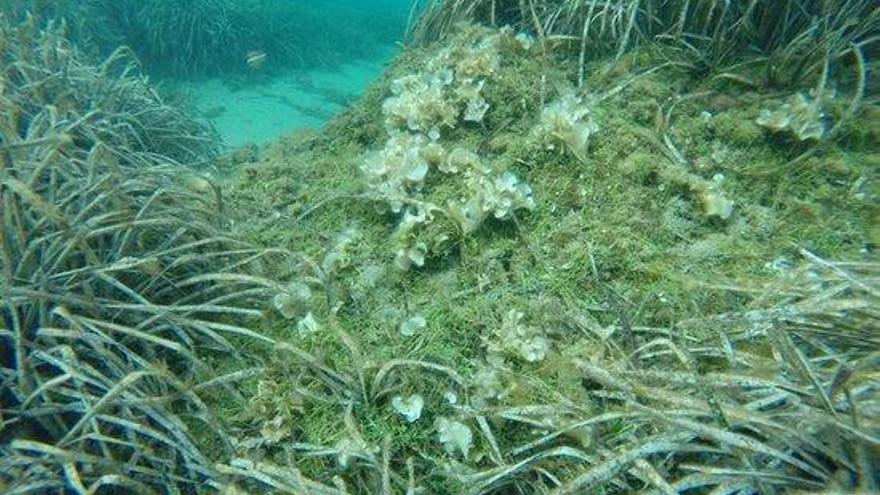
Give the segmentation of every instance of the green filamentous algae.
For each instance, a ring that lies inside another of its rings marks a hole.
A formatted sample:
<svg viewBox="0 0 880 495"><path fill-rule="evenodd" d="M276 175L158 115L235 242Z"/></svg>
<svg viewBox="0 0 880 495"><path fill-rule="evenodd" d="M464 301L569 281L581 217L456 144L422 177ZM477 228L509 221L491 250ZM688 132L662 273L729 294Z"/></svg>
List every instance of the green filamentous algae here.
<svg viewBox="0 0 880 495"><path fill-rule="evenodd" d="M880 490L880 311L880 110L877 103L880 8L866 0L780 1L672 0L326 0L92 0L77 2L7 0L0 8L0 418L0 493L584 494L665 493L874 493Z"/></svg>

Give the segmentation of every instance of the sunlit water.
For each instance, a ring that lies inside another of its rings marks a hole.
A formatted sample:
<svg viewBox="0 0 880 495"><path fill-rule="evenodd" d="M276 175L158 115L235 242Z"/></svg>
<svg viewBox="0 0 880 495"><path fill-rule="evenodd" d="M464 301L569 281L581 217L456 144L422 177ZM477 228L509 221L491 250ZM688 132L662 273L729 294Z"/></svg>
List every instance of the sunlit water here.
<svg viewBox="0 0 880 495"><path fill-rule="evenodd" d="M225 148L232 149L250 144L263 145L274 141L285 135L298 130L318 128L360 97L368 85L377 78L399 50L412 4L411 0L322 0L314 3L323 16L335 16L340 27L356 23L375 23L375 39L351 39L343 28L336 32L326 32L327 37L338 38L339 51L352 44L369 44L368 56L359 55L348 60L323 66L280 69L274 67L270 53L263 67L238 73L185 81L165 80L165 84L183 92L196 111L197 116L211 123L223 140Z"/></svg>
<svg viewBox="0 0 880 495"><path fill-rule="evenodd" d="M198 117L211 122L227 148L234 148L250 144L266 144L296 130L319 128L336 114L358 99L366 88L381 73L398 48L390 45L385 51L370 59L360 59L328 68L295 69L272 75L255 74L247 77L225 78L219 77L193 82L177 83L194 108Z"/></svg>

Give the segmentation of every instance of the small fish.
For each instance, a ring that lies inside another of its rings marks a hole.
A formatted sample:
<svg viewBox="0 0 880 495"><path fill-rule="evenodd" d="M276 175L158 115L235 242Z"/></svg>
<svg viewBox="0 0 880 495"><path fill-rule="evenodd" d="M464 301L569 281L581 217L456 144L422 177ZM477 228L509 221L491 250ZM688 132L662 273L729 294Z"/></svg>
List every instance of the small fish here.
<svg viewBox="0 0 880 495"><path fill-rule="evenodd" d="M248 52L246 56L246 62L251 69L255 70L259 70L264 64L267 58L267 54L265 52L258 50L254 50Z"/></svg>

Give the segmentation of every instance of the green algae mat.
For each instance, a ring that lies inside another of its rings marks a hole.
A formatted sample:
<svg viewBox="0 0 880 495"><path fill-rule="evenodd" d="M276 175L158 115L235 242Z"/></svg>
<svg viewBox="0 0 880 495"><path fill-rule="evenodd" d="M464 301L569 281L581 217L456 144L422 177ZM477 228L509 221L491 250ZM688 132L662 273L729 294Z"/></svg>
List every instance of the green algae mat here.
<svg viewBox="0 0 880 495"><path fill-rule="evenodd" d="M236 166L238 173L225 187L235 233L261 246L279 247L303 254L295 263L266 268L288 281L262 331L286 345L268 357L267 373L252 385L253 407L230 414L268 464L299 468L308 477L344 479L355 493L395 492L405 485L431 493L545 493L626 492L647 488L671 493L689 486L721 486L785 474L810 479L814 461L799 458L804 439L786 419L804 405L757 406L791 385L811 389L811 375L840 371L829 362L820 373L792 341L813 343L839 305L862 291L824 292L849 277L876 277L879 110L870 106L850 115L853 95L762 88L746 77L699 77L649 48L586 63L580 87L563 48L547 53L527 34L468 26L438 43L407 51L368 95L320 133L295 135ZM876 325L850 313L852 337L876 345ZM822 135L833 131L841 138L825 146ZM856 304L868 313L877 299Z"/></svg>

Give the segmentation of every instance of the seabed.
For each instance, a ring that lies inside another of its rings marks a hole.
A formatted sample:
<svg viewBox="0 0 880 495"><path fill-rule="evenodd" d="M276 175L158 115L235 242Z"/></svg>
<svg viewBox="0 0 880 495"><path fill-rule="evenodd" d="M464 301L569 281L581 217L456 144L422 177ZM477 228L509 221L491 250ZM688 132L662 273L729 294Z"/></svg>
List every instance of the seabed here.
<svg viewBox="0 0 880 495"><path fill-rule="evenodd" d="M0 18L0 203L3 207L0 356L0 491L11 493L295 493L300 494L871 493L877 490L880 435L880 113L876 93L880 9L860 0L829 1L801 13L799 2L731 4L724 2L471 2L430 2L411 26L401 53L343 65L209 76L169 85L188 104L169 105L123 52L98 65L76 50L57 23Z"/></svg>

